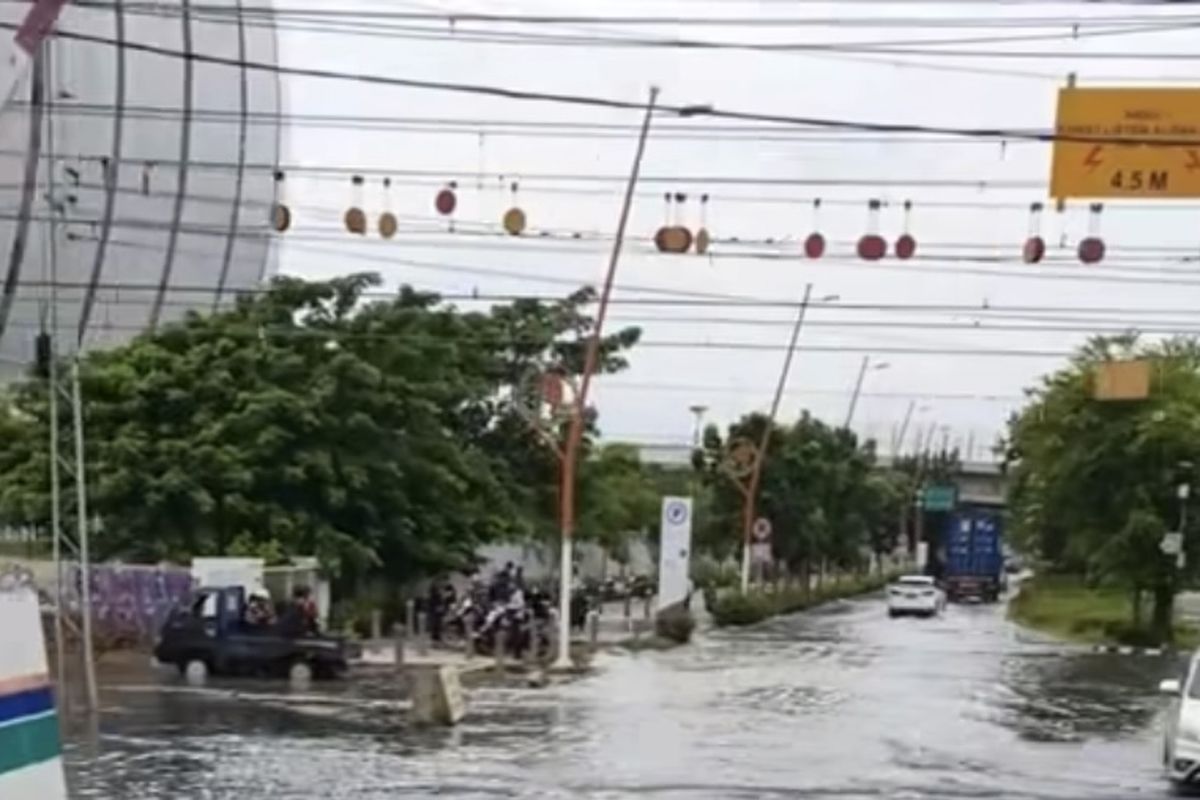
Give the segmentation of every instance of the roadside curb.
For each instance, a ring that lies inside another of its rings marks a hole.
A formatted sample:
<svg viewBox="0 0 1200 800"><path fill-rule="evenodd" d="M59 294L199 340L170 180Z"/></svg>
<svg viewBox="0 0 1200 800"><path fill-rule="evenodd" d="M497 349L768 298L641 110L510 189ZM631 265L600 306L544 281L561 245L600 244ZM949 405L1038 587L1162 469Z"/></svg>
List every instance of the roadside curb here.
<svg viewBox="0 0 1200 800"><path fill-rule="evenodd" d="M1175 651L1170 648L1142 648L1129 646L1107 645L1094 645L1092 651L1096 653L1130 656L1153 657L1160 657L1173 655Z"/></svg>

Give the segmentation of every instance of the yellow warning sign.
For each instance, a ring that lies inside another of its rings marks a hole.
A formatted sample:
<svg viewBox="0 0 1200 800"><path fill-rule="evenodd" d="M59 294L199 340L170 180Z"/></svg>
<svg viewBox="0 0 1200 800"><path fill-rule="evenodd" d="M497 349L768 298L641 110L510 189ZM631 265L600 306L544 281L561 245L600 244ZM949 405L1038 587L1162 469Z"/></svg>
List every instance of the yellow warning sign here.
<svg viewBox="0 0 1200 800"><path fill-rule="evenodd" d="M1057 136L1078 137L1083 140L1054 141L1050 193L1055 198L1171 199L1200 197L1200 88L1067 88L1059 91L1056 127ZM1137 143L1112 143L1123 138Z"/></svg>

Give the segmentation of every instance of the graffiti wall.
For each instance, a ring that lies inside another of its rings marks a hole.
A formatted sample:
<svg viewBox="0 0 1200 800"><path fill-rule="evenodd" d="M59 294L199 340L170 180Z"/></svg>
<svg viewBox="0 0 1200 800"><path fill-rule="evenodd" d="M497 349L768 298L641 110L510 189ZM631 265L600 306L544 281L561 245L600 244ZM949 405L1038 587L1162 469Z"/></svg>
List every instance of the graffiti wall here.
<svg viewBox="0 0 1200 800"><path fill-rule="evenodd" d="M185 568L112 564L92 567L91 586L94 628L97 637L110 641L150 641L157 633L170 610L188 597L193 588L192 574ZM74 608L79 608L80 569L73 567L71 582Z"/></svg>

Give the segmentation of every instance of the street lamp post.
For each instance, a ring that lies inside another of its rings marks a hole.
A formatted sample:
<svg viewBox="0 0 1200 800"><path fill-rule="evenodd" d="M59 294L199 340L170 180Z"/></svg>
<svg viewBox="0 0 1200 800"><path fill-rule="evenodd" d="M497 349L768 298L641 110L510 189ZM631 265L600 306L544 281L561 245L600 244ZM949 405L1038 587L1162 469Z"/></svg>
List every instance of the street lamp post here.
<svg viewBox="0 0 1200 800"><path fill-rule="evenodd" d="M575 520L575 499L577 462L583 434L588 391L598 362L602 332L614 285L615 277L652 120L659 92L658 87L651 87L629 177L627 182L607 270L597 306L597 312L587 345L579 389L575 397L563 450L560 493L561 556L560 564L558 652L555 665L562 668L570 667L570 608L573 562L572 549Z"/></svg>
<svg viewBox="0 0 1200 800"><path fill-rule="evenodd" d="M693 448L698 449L701 445L703 422L704 416L708 410L707 406L699 404L689 405L689 411L694 415L693 440Z"/></svg>
<svg viewBox="0 0 1200 800"><path fill-rule="evenodd" d="M849 430L863 386L866 374L869 369L876 371L884 370L889 368L890 364L886 362L878 363L872 366L870 364L870 355L864 355L861 364L854 390L852 394L847 413L846 419L843 427Z"/></svg>
<svg viewBox="0 0 1200 800"><path fill-rule="evenodd" d="M743 495L741 587L743 594L749 590L753 525L755 520L756 498L770 437L787 382L797 343L811 299L812 284L808 283L806 287L792 332L770 411L757 448L753 454L753 460L747 484L737 484ZM828 303L841 299L836 295L828 295L818 299L816 303Z"/></svg>

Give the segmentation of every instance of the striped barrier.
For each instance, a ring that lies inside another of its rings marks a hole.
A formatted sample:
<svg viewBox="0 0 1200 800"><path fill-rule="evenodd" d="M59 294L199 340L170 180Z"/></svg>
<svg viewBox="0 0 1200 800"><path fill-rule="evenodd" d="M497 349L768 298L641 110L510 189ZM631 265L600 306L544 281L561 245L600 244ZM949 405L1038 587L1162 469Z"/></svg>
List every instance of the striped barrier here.
<svg viewBox="0 0 1200 800"><path fill-rule="evenodd" d="M0 798L36 798L40 800L65 800L67 796L62 762L59 723L47 668L46 652L37 597L31 588L21 586L14 588L0 588Z"/></svg>

